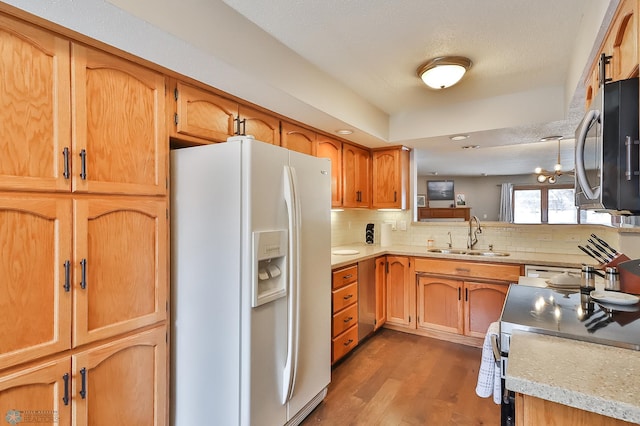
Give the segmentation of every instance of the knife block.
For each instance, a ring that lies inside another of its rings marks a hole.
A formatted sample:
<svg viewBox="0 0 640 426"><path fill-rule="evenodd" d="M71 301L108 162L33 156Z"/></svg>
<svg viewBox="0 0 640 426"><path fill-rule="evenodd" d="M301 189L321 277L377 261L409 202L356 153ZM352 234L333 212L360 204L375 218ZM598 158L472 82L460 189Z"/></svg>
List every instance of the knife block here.
<svg viewBox="0 0 640 426"><path fill-rule="evenodd" d="M607 267L617 267L618 263L624 262L630 260L630 258L625 255L621 253L617 254L612 260L606 263L601 264L601 269L603 270Z"/></svg>

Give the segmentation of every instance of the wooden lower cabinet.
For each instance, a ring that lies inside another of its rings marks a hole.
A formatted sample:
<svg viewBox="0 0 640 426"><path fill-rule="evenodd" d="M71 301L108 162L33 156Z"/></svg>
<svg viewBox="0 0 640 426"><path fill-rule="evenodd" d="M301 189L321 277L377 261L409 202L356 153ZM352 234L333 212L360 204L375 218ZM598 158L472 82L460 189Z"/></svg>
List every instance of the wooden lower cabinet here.
<svg viewBox="0 0 640 426"><path fill-rule="evenodd" d="M0 376L0 411L6 419L16 419L16 424L29 423L39 423L63 426L72 425L103 425L108 426L116 424L147 425L166 425L167 378L166 369L167 349L165 324L156 328L148 330L82 351L70 356L64 356Z"/></svg>
<svg viewBox="0 0 640 426"><path fill-rule="evenodd" d="M332 271L332 364L339 360L357 346L358 342L358 269L357 265L352 265Z"/></svg>
<svg viewBox="0 0 640 426"><path fill-rule="evenodd" d="M418 279L418 328L432 329L483 338L490 324L499 319L500 314L508 288L508 284L481 283L421 275Z"/></svg>
<svg viewBox="0 0 640 426"><path fill-rule="evenodd" d="M382 256L375 259L375 320L374 331L381 327L386 323L387 317L387 267L386 269L387 261L386 256Z"/></svg>
<svg viewBox="0 0 640 426"><path fill-rule="evenodd" d="M632 423L606 416L546 400L530 396L517 393L515 398L516 422L516 426L532 426L547 425L551 426L555 425L560 426L617 426L632 425Z"/></svg>
<svg viewBox="0 0 640 426"><path fill-rule="evenodd" d="M415 286L412 280L411 265L410 258L405 256L386 256L387 268L386 277L387 299L387 314L386 323L389 324L407 328L415 328Z"/></svg>
<svg viewBox="0 0 640 426"><path fill-rule="evenodd" d="M481 347L483 339L490 324L499 319L509 285L518 281L518 277L523 273L523 266L518 264L503 264L484 262L429 258L409 258L401 256L386 256L390 268L386 275L387 303L387 313L386 326L393 329L457 342Z"/></svg>

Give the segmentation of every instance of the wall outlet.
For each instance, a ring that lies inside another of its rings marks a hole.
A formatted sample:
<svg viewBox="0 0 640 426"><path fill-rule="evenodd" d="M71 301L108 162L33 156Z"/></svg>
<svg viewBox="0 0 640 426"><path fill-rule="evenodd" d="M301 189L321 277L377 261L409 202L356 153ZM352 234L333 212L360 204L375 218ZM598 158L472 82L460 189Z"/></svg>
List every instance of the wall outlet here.
<svg viewBox="0 0 640 426"><path fill-rule="evenodd" d="M401 220L400 222L399 220L399 224L398 226L399 230L404 231L408 230L407 229L407 222L405 220Z"/></svg>

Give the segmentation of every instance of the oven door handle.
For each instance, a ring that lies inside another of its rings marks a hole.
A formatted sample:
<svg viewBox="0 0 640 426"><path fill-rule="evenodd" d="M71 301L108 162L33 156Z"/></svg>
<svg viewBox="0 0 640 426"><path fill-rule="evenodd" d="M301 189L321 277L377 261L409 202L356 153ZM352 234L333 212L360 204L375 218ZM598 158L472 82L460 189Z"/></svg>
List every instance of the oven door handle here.
<svg viewBox="0 0 640 426"><path fill-rule="evenodd" d="M499 362L501 358L501 354L499 346L498 338L498 334L492 334L491 337L491 341L494 358L496 362Z"/></svg>

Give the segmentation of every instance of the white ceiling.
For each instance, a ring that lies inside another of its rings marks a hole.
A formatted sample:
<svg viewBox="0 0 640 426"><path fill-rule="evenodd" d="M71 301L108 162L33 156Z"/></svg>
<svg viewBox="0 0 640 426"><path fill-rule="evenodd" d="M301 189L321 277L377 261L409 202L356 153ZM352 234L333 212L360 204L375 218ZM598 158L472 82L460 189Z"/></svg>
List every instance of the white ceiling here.
<svg viewBox="0 0 640 426"><path fill-rule="evenodd" d="M340 128L352 128L355 134L346 138L371 147L400 143L415 148L421 175L434 171L446 175L515 174L532 170L536 166L551 168L556 160L557 144L536 142L543 136L564 135L562 158L564 169L572 168L572 136L583 112L583 79L619 0L180 0L58 0L54 3L4 0L8 3L196 79L271 110L331 133ZM423 61L442 55L465 55L475 63L460 84L443 91L429 90L414 73ZM472 137L462 142L450 142L450 134L465 133ZM477 145L480 149L462 150L461 145Z"/></svg>
<svg viewBox="0 0 640 426"><path fill-rule="evenodd" d="M538 143L542 136L561 135L566 139L563 143L563 165L567 170L573 167L573 133L581 117L584 99L581 79L594 43L602 22L588 30L592 33L582 57L578 78L571 79L570 71L585 23L585 12L604 1L558 0L456 0L403 1L341 0L311 1L274 0L262 2L251 0L223 0L229 5L296 53L353 90L357 94L390 116L389 142L406 144L416 149L420 174L509 174L532 170L538 165L549 168L556 162L557 143ZM463 55L473 60L473 66L461 83L447 90L435 91L426 88L415 75L416 68L427 59L446 55ZM470 139L454 143L447 137L457 133L470 134ZM480 145L477 150L461 150L463 145Z"/></svg>

